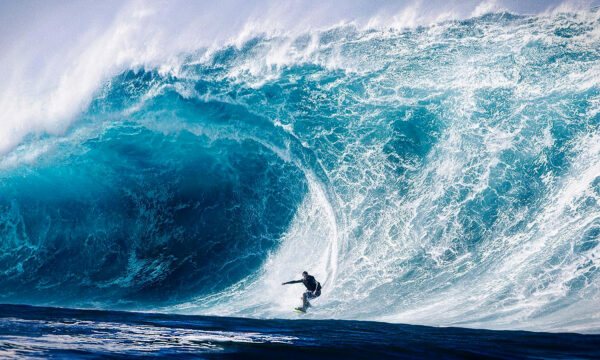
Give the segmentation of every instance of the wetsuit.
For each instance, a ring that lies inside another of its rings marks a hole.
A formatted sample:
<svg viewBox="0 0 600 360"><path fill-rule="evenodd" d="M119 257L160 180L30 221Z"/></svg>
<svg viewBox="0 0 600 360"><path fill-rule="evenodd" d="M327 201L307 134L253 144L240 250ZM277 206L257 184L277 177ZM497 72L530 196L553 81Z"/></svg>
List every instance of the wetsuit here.
<svg viewBox="0 0 600 360"><path fill-rule="evenodd" d="M305 279L290 281L283 284L286 284L303 283L307 290L308 290L305 294L307 299L315 298L321 295L321 284L315 280L314 276L308 275L306 279ZM315 290L316 288L316 292L313 294Z"/></svg>

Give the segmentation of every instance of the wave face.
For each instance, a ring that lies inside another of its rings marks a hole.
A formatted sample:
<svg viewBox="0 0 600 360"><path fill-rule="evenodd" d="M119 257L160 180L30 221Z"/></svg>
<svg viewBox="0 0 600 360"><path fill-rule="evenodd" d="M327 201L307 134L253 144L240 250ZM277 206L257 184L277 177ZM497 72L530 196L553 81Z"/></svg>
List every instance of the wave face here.
<svg viewBox="0 0 600 360"><path fill-rule="evenodd" d="M265 34L239 44L178 54L180 63L166 72L160 65L126 69L106 82L63 135L29 136L2 157L0 179L1 288L0 300L78 306L156 309L207 314L288 318L301 289L279 285L308 269L324 284L324 291L309 316L379 320L425 324L549 330L600 331L597 307L600 296L600 12L592 10L525 17L504 12L409 29L369 29L348 25L291 36Z"/></svg>
<svg viewBox="0 0 600 360"><path fill-rule="evenodd" d="M21 165L3 173L0 199L3 246L3 284L12 291L2 296L6 299L37 299L49 295L58 303L113 302L133 301L138 302L166 301L192 294L218 290L240 279L260 265L269 250L276 246L308 188L301 171L282 160L266 141L273 127L240 106L216 101L201 102L183 98L174 91L167 89L145 101L137 111L125 110L125 104L146 93L153 82L160 82L163 86L170 82L149 72L126 73L116 78L83 116L82 123L66 138L41 140L53 148L37 158L35 164ZM242 118L246 125L235 125Z"/></svg>

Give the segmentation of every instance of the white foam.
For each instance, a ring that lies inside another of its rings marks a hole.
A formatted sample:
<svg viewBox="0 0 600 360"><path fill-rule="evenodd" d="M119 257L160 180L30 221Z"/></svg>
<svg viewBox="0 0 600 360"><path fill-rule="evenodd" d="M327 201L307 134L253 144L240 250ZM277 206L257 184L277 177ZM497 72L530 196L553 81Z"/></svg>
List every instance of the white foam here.
<svg viewBox="0 0 600 360"><path fill-rule="evenodd" d="M51 352L60 350L96 352L108 352L124 355L142 355L167 349L176 353L179 349L183 352L192 348L198 353L217 352L223 349L220 343L290 343L298 338L291 336L265 334L258 332L243 332L211 330L190 329L108 322L79 321L69 322L16 319L12 317L0 320L6 326L24 326L51 327L58 330L59 334L46 333L39 336L5 335L0 337L0 356L9 359L17 359L30 357L38 358L45 352ZM64 334L74 331L80 335ZM94 330L86 333L86 329Z"/></svg>
<svg viewBox="0 0 600 360"><path fill-rule="evenodd" d="M300 296L305 290L301 285L281 286L282 282L300 278L302 271L309 270L324 287L330 287L336 280L340 236L337 232L337 224L334 212L322 186L313 175L308 174L309 193L298 209L288 231L282 236L281 243L276 252L270 254L259 271L222 292L209 296L203 296L191 302L167 309L211 315L259 316L268 318L279 317L289 317L293 315L292 308L301 305ZM324 291L324 296L314 302L326 302L328 297ZM323 312L315 311L311 316L322 316Z"/></svg>
<svg viewBox="0 0 600 360"><path fill-rule="evenodd" d="M457 2L453 1L380 3L376 5L341 1L323 3L303 1L278 2L274 1L247 2L226 0L211 4L176 1L164 3L132 0L126 3L110 2L87 6L74 3L65 3L59 6L41 1L34 3L19 4L3 3L0 9L0 23L5 24L0 40L3 50L0 56L0 75L3 81L0 85L0 153L5 153L20 143L26 135L63 134L79 112L83 111L102 82L127 68L144 66L177 72L180 54L206 48L218 48L228 43L239 45L259 34L274 36L281 34L291 35L351 23L360 27L399 28L470 16L502 7L518 13L521 9L515 4L500 5L496 2ZM286 47L272 50L265 61L266 65L286 63ZM548 8L556 9L560 2L547 4ZM530 5L527 11L535 11L537 7Z"/></svg>

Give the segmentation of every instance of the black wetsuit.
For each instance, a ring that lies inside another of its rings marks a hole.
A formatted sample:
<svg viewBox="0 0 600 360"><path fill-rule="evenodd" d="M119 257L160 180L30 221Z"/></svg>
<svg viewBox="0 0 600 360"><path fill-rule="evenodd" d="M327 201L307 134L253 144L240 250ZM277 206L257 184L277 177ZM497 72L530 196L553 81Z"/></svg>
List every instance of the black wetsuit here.
<svg viewBox="0 0 600 360"><path fill-rule="evenodd" d="M320 283L316 281L316 280L313 276L309 275L308 275L306 279L296 280L287 282L284 284L303 283L304 285L311 294L312 296L310 297L316 297L320 296L321 292L321 287ZM316 288L316 293L312 294L315 290Z"/></svg>

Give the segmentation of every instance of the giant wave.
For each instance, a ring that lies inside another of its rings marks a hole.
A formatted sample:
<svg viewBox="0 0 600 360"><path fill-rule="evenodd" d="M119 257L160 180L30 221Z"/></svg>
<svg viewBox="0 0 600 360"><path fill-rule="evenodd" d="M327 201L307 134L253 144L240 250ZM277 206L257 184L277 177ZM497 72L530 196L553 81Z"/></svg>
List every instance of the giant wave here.
<svg viewBox="0 0 600 360"><path fill-rule="evenodd" d="M296 34L263 33L237 43L178 52L172 62L129 66L101 83L61 131L21 132L23 138L10 142L0 162L0 267L1 301L109 308L126 308L257 317L290 317L289 310L297 301L298 289L278 285L308 269L324 284L324 292L310 316L514 329L600 331L597 309L599 298L600 166L600 11L590 10L526 16L502 12L408 28L377 28L346 24Z"/></svg>

